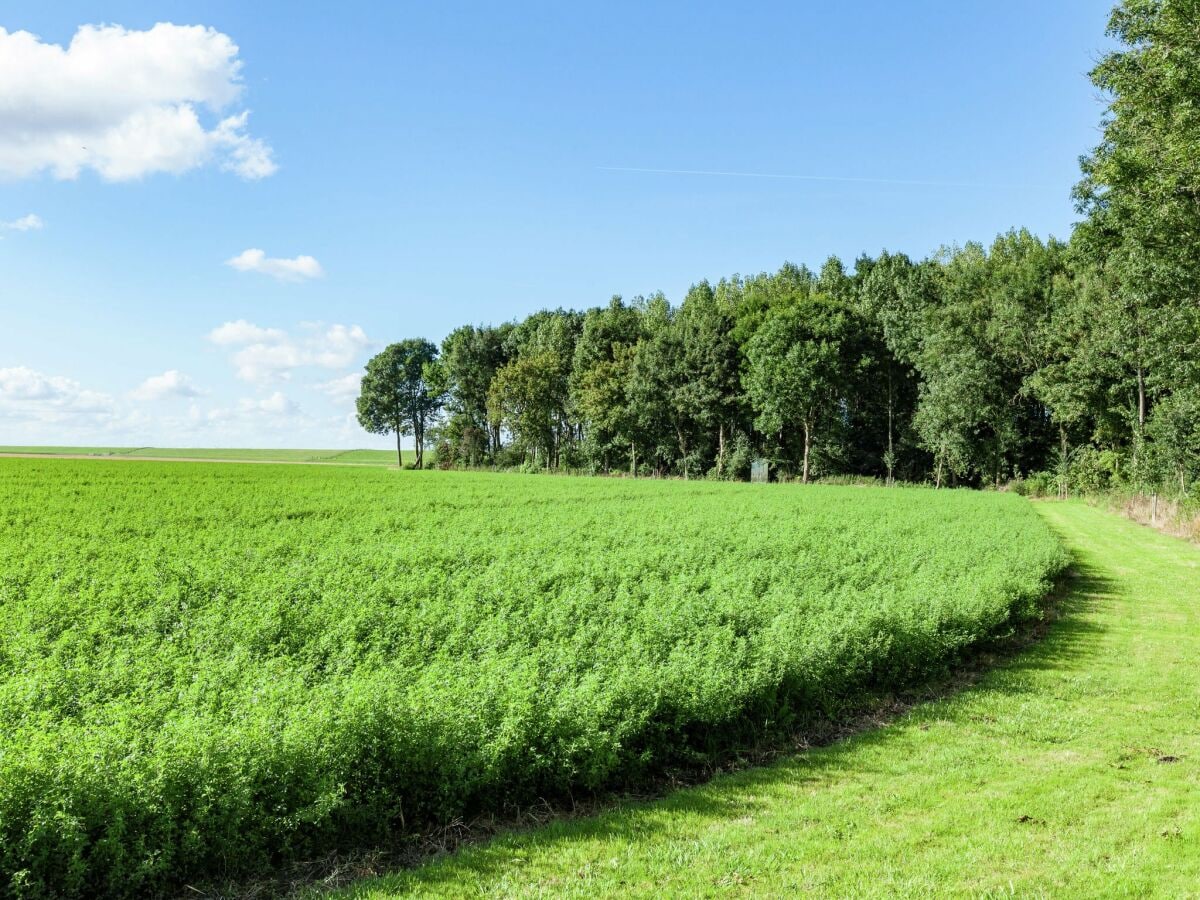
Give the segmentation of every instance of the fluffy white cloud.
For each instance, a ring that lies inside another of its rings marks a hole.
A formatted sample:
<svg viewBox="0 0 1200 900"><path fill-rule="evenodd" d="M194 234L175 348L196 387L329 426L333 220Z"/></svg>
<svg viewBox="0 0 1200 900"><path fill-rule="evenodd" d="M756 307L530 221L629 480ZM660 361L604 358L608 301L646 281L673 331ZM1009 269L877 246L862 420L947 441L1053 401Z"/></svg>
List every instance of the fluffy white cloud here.
<svg viewBox="0 0 1200 900"><path fill-rule="evenodd" d="M271 276L281 281L297 282L323 276L324 272L318 261L313 256L303 255L292 258L268 258L263 250L251 248L226 261L226 265L243 272L255 272Z"/></svg>
<svg viewBox="0 0 1200 900"><path fill-rule="evenodd" d="M319 323L307 323L301 326L301 334L292 334L276 328L262 328L244 320L221 324L209 334L209 340L220 346L235 348L231 357L238 378L247 382L262 383L289 378L294 370L309 367L332 369L344 368L352 364L372 344L361 327L336 324L327 326Z"/></svg>
<svg viewBox="0 0 1200 900"><path fill-rule="evenodd" d="M0 222L0 228L5 230L22 231L39 230L44 227L44 221L37 215L32 213L17 219L3 222Z"/></svg>
<svg viewBox="0 0 1200 900"><path fill-rule="evenodd" d="M86 388L70 378L48 375L23 366L0 368L0 440L9 444L76 446L173 446L352 447L379 446L390 450L392 441L365 434L344 402L335 403L339 410L335 415L321 385L300 386L286 394L269 388L256 396L226 399L224 403L210 405L194 398L184 408L174 405L147 407L131 392L118 397ZM162 385L186 383L163 375L147 380Z"/></svg>
<svg viewBox="0 0 1200 900"><path fill-rule="evenodd" d="M243 319L232 322L227 322L213 330L209 335L209 340L221 346L255 343L283 341L287 340L287 334L280 329L261 328Z"/></svg>
<svg viewBox="0 0 1200 900"><path fill-rule="evenodd" d="M216 407L204 413L193 403L188 416L194 424L220 425L257 424L265 418L276 420L287 419L296 424L311 424L298 405L280 391L276 391L268 396L257 398L240 398L234 407Z"/></svg>
<svg viewBox="0 0 1200 900"><path fill-rule="evenodd" d="M239 403L239 410L244 413L263 413L271 415L284 416L297 413L299 409L296 404L280 392L276 391L268 397L260 399L243 398Z"/></svg>
<svg viewBox="0 0 1200 900"><path fill-rule="evenodd" d="M362 351L371 344L362 327L334 324L318 332L309 342L315 364L330 369L343 368L353 363ZM308 327L320 329L320 325L311 325Z"/></svg>
<svg viewBox="0 0 1200 900"><path fill-rule="evenodd" d="M0 417L12 420L53 423L73 420L93 423L111 418L116 412L116 406L112 397L106 394L86 389L76 381L65 377L46 375L22 366L0 369Z"/></svg>
<svg viewBox="0 0 1200 900"><path fill-rule="evenodd" d="M130 393L135 400L154 401L173 397L186 398L197 397L201 393L194 385L189 377L176 370L169 370L161 374L149 377L137 388Z"/></svg>
<svg viewBox="0 0 1200 900"><path fill-rule="evenodd" d="M60 179L74 179L87 168L112 181L135 179L156 172L181 173L212 162L249 180L265 177L276 171L270 146L246 133L248 110L220 118L220 113L240 98L242 88L238 48L231 38L209 27L160 23L143 32L110 25L80 27L67 47L44 42L30 32L0 30L0 175L28 177L47 170ZM212 124L202 121L201 110Z"/></svg>

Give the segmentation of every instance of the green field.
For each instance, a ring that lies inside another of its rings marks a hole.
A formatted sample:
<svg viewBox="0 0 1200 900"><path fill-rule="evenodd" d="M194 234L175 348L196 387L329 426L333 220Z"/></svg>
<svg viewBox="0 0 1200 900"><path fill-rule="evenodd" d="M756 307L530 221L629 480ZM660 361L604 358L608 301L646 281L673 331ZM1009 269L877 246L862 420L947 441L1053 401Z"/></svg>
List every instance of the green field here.
<svg viewBox="0 0 1200 900"><path fill-rule="evenodd" d="M367 846L464 815L576 792L609 791L723 759L748 743L845 710L865 695L939 673L971 647L1032 616L1065 555L1029 503L1015 496L964 492L575 479L357 468L2 459L0 469L0 861L6 882L60 894L137 893L259 871L338 848Z"/></svg>
<svg viewBox="0 0 1200 900"><path fill-rule="evenodd" d="M427 897L662 897L756 896L913 897L1196 897L1200 884L1200 549L1082 504L1048 503L1038 510L1073 550L1075 574L1058 619L1045 638L956 695L919 706L886 726L646 804L627 805L608 814L514 834L410 872L358 884L344 898Z"/></svg>
<svg viewBox="0 0 1200 900"><path fill-rule="evenodd" d="M198 460L272 462L292 462L391 465L395 465L396 453L390 450L337 450L214 448L104 447L4 446L0 446L0 454L27 454L54 456L85 456L160 459L176 458ZM416 456L414 451L404 450L402 454L405 464L411 464Z"/></svg>

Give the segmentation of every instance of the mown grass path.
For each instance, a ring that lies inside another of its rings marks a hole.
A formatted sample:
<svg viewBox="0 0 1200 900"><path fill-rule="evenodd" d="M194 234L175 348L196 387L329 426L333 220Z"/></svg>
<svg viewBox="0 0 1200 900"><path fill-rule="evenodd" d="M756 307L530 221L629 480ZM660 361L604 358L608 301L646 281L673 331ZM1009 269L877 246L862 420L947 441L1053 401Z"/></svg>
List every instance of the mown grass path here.
<svg viewBox="0 0 1200 900"><path fill-rule="evenodd" d="M1200 896L1200 549L1081 504L1045 504L1038 508L1073 551L1075 576L1060 618L1041 641L952 697L921 705L884 727L644 804L630 805L595 818L561 821L537 830L512 834L411 871L357 884L348 896L789 896L800 894L847 896Z"/></svg>

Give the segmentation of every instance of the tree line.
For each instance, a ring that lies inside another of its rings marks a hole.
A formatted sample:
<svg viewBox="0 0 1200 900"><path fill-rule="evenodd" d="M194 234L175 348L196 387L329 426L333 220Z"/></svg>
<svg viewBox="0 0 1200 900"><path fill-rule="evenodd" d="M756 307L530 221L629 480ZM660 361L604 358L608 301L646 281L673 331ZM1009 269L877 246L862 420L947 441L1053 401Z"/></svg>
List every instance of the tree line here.
<svg viewBox="0 0 1200 900"><path fill-rule="evenodd" d="M1109 31L1122 45L1099 62L1091 78L1110 98L1101 144L1084 159L1075 197L1082 218L1067 241L1041 239L1023 228L920 259L892 253L859 257L850 268L833 256L816 271L789 263L773 273L695 283L677 306L658 293L580 311L545 309L517 322L457 327L438 347L419 338L394 344L369 363L357 408L368 431L413 435L421 465L425 446L433 446L438 465L522 467L699 478L746 478L752 458L766 457L780 476L803 480L845 475L982 487L1032 475L1053 481L1060 491L1126 484L1188 492L1200 475L1200 117L1192 110L1200 92L1200 0L1128 0L1113 11Z"/></svg>

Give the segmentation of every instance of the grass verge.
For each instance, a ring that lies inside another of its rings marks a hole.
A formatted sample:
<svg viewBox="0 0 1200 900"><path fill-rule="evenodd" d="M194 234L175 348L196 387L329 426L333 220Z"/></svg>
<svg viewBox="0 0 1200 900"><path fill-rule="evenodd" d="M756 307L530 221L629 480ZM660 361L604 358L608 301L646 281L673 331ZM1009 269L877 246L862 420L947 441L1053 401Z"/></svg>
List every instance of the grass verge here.
<svg viewBox="0 0 1200 900"><path fill-rule="evenodd" d="M1093 896L1195 896L1200 880L1200 651L1200 549L1079 503L1045 503L1037 508L1073 551L1075 576L1064 610L1043 641L980 678L973 688L914 708L887 725L647 803L632 803L594 817L554 821L543 828L511 833L424 866L360 882L338 894L341 898L605 896L783 896L806 892L839 896L1018 895Z"/></svg>

